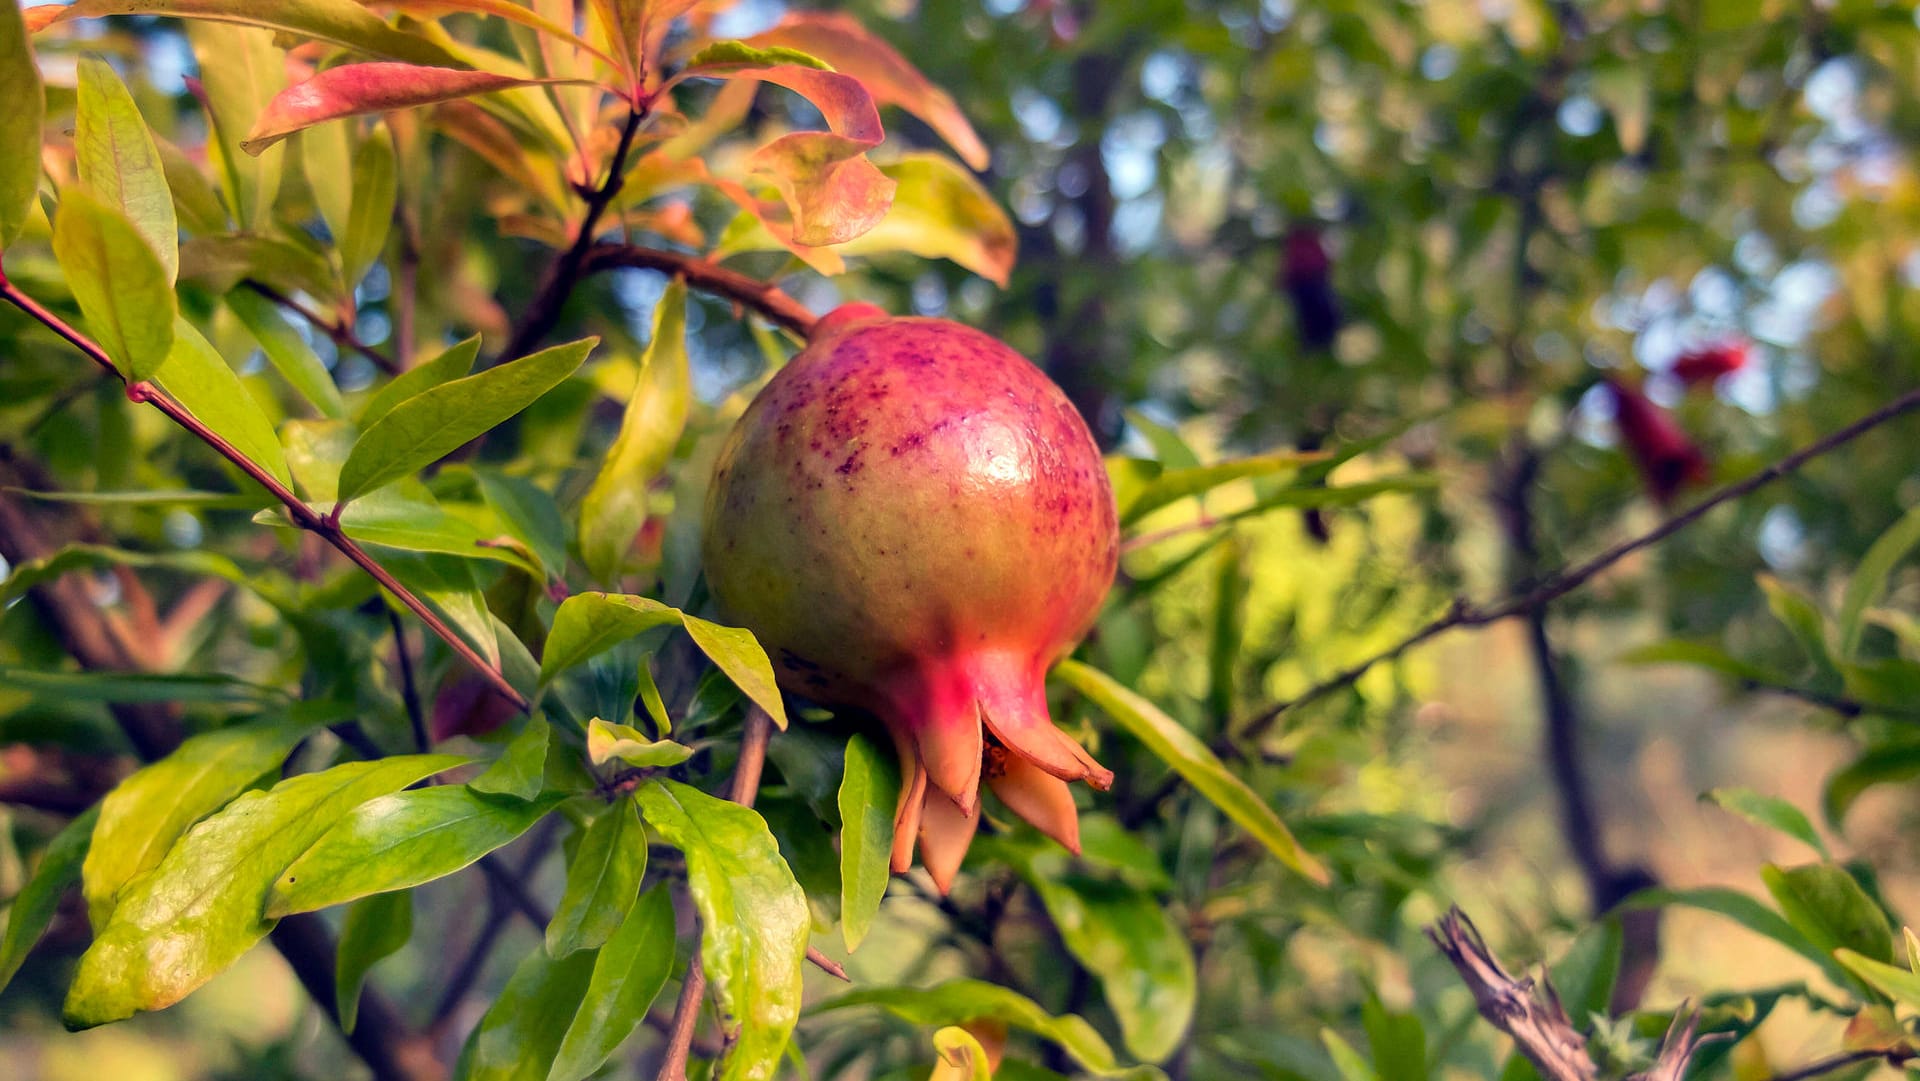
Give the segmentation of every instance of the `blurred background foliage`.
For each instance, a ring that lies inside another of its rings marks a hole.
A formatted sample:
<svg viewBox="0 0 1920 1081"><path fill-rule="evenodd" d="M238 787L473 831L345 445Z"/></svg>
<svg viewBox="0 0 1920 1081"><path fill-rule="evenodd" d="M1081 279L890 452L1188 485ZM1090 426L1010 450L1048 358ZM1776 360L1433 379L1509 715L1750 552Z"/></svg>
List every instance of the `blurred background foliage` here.
<svg viewBox="0 0 1920 1081"><path fill-rule="evenodd" d="M1319 890L1225 836L1218 813L1167 781L1165 767L1074 713L1055 714L1121 777L1112 795L1083 800L1090 835L1120 826L1163 873L1145 882L1196 944L1198 1000L1177 1077L1355 1078L1330 1047L1360 1047L1382 1080L1500 1074L1505 1054L1419 929L1458 900L1516 964L1625 950L1616 1011L1810 981L1819 993L1780 1006L1712 1070L1755 1079L1838 1048L1844 1019L1816 968L1728 919L1688 909L1595 924L1595 914L1638 888L1731 886L1761 896L1760 865L1810 854L1697 795L1738 784L1807 809L1842 860L1863 860L1894 921L1920 903L1910 786L1874 788L1848 813L1821 815L1826 780L1861 755L1881 754L1884 780L1914 775L1910 713L1859 706L1915 701L1912 618L1920 577L1895 571L1840 681L1775 612L1796 595L1832 617L1870 544L1919 496L1911 427L1882 430L1619 565L1542 617L1452 635L1235 741L1247 719L1403 637L1460 595L1491 599L1654 524L1662 513L1613 425L1612 378L1668 409L1711 469L1675 506L1845 424L1914 385L1920 305L1920 33L1913 4L1866 0L1267 0L1261 3L881 0L846 5L957 98L994 152L985 180L1018 224L1021 256L1006 291L955 266L905 256L873 258L832 281L802 271L789 287L817 310L845 297L966 321L1000 335L1050 370L1116 452L1175 465L1288 448L1369 446L1334 478L1430 477L1418 490L1307 516L1285 509L1194 532L1192 501L1158 511L1141 528L1173 534L1135 549L1086 655L1202 735L1237 747L1239 766L1335 876ZM272 955L257 954L180 1009L76 1037L57 1033L57 1003L71 953L43 949L0 1004L4 1072L49 1080L336 1076L351 1060ZM218 465L10 313L0 317L0 454L32 459L71 491L222 486ZM874 939L848 962L856 984L985 975L1116 1031L1095 978L1061 953L1018 869L1033 856L1014 835L940 904L897 882ZM404 199L420 225L420 338L504 333L546 263L538 247L497 227L527 195L472 155L396 121ZM664 540L663 581L688 579L710 444L766 364L767 340L709 300L694 306L690 343L701 401ZM181 82L195 64L176 23L123 19L83 43L120 61L155 128L191 146L198 120ZM814 1077L921 1076L925 1037L898 1020L834 1013L802 1025ZM543 401L491 456L558 474L611 438L606 401L586 379ZM467 890L441 882L422 891L420 933L379 976L398 1000L430 999L478 914ZM271 549L242 515L211 508L97 508L111 532L157 550ZM636 270L586 282L566 310L563 332L596 333L635 356L664 279ZM241 626L195 668L298 680L288 631L243 597L215 616ZM83 731L95 750L117 739L96 709L0 691L0 729L10 741ZM1744 367L1691 389L1669 371L1683 354L1732 338L1752 343ZM21 605L0 621L0 660L51 664L57 649ZM50 823L20 810L0 859L0 896L11 895ZM360 336L378 346L390 331L385 266L360 286ZM720 14L717 33L745 35L777 21L785 4L747 0ZM782 836L806 785L775 749L787 786L762 805ZM373 380L370 366L313 336L344 390ZM516 925L484 978L497 987L536 936ZM1260 498L1258 481L1212 494L1198 513L1225 515ZM61 288L45 257L7 266L29 292ZM939 145L915 120L889 113L889 146ZM803 104L763 99L767 122L808 121ZM368 653L372 632L341 620L341 648ZM53 96L73 53L42 49ZM761 253L736 263L772 274L784 256ZM367 695L396 696L374 665Z"/></svg>

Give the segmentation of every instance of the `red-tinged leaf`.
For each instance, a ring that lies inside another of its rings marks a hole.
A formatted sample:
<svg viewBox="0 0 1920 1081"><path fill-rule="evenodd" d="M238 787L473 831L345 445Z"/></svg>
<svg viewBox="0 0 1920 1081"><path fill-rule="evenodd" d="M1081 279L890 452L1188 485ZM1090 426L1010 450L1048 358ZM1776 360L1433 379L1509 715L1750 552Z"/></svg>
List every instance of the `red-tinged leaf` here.
<svg viewBox="0 0 1920 1081"><path fill-rule="evenodd" d="M729 226L720 244L723 250L751 250L753 244L737 245L732 241L737 231L759 229L772 239L773 243L790 252L811 268L826 276L835 276L846 271L843 257L831 248L800 244L795 239L793 227L785 218L781 205L767 203L755 197L737 182L720 178L709 178L708 182L746 213Z"/></svg>
<svg viewBox="0 0 1920 1081"><path fill-rule="evenodd" d="M389 60L423 64L452 64L453 58L442 46L421 37L398 30L354 0L96 0L77 0L46 19L49 24L77 19L125 15L167 16L259 27L335 44Z"/></svg>
<svg viewBox="0 0 1920 1081"><path fill-rule="evenodd" d="M439 104L430 115L429 122L435 128L464 146L522 189L538 196L551 209L558 211L565 206L565 197L558 179L558 170L544 150L531 148L519 140L505 123L473 103L463 100L454 100Z"/></svg>
<svg viewBox="0 0 1920 1081"><path fill-rule="evenodd" d="M464 13L496 17L532 28L540 33L587 52L613 67L620 67L617 61L565 27L512 0L385 0L387 7L421 19L436 19L449 14Z"/></svg>
<svg viewBox="0 0 1920 1081"><path fill-rule="evenodd" d="M635 77L644 75L655 57L674 20L700 5L700 0L591 0L591 10L605 38L615 51L627 61L626 73Z"/></svg>
<svg viewBox="0 0 1920 1081"><path fill-rule="evenodd" d="M781 86L800 94L818 109L829 126L829 132L800 132L781 136L754 152L747 161L751 172L770 181L786 203L791 220L791 242L809 247L842 243L868 231L886 215L896 185L864 156L885 137L873 98L859 80L843 74L795 65L758 66L740 63L690 64L681 77L747 77Z"/></svg>
<svg viewBox="0 0 1920 1081"><path fill-rule="evenodd" d="M799 12L788 15L779 26L746 40L749 45L789 47L821 59L840 72L858 79L878 103L901 107L934 129L974 171L987 168L990 153L951 96L933 84L892 46L845 13Z"/></svg>
<svg viewBox="0 0 1920 1081"><path fill-rule="evenodd" d="M297 131L320 122L361 114L393 111L534 84L543 81L517 78L485 72L387 62L372 62L331 68L277 95L240 146L253 156Z"/></svg>
<svg viewBox="0 0 1920 1081"><path fill-rule="evenodd" d="M66 4L48 4L25 8L21 13L28 33L38 33L53 23L66 8Z"/></svg>

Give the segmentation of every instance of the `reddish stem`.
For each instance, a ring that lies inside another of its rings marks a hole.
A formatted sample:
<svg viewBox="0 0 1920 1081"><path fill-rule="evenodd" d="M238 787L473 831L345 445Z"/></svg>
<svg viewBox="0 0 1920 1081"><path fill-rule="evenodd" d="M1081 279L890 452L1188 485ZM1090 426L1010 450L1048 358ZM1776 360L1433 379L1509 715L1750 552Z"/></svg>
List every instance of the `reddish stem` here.
<svg viewBox="0 0 1920 1081"><path fill-rule="evenodd" d="M23 292L0 273L0 296L58 335L126 385L129 400L151 404L241 470L283 504L296 525L317 534L370 575L493 684L495 690L524 711L529 707L527 700L505 679L504 675L346 534L336 520L314 511L260 464L256 463L159 388L146 380L128 382L102 348Z"/></svg>

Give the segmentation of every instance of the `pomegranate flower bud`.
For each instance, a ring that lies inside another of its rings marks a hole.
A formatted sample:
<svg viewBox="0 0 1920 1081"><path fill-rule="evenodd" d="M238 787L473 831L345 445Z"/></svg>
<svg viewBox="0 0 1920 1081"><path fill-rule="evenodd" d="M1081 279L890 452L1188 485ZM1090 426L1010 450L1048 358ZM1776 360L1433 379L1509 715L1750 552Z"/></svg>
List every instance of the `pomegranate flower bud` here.
<svg viewBox="0 0 1920 1081"><path fill-rule="evenodd" d="M1708 462L1703 452L1689 438L1668 413L1650 401L1637 389L1610 379L1605 384L1614 401L1616 425L1650 492L1662 504L1669 503L1682 487L1706 481L1710 474Z"/></svg>
<svg viewBox="0 0 1920 1081"><path fill-rule="evenodd" d="M1044 674L1089 628L1115 575L1118 539L1114 499L1094 438L1061 391L1027 360L985 334L942 319L891 318L869 305L848 305L821 319L807 348L770 381L744 413L720 454L707 505L704 554L709 583L722 606L766 645L782 685L798 695L867 711L883 722L899 754L904 784L896 815L892 869L908 870L916 851L941 891L949 889L978 826L981 785L1048 836L1077 852L1078 820L1068 782L1081 780L1105 790L1113 776L1050 721Z"/></svg>
<svg viewBox="0 0 1920 1081"><path fill-rule="evenodd" d="M1749 343L1740 339L1731 339L1684 352L1676 360L1669 371L1689 388L1712 384L1716 379L1742 369L1749 359Z"/></svg>

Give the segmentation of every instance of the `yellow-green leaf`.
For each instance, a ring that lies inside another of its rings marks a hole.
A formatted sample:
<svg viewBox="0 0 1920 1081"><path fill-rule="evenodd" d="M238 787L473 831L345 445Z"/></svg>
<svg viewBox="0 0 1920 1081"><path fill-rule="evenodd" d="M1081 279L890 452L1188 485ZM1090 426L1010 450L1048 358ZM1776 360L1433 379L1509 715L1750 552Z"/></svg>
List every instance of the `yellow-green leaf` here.
<svg viewBox="0 0 1920 1081"><path fill-rule="evenodd" d="M617 582L648 512L648 486L666 465L685 426L691 402L691 382L685 338L685 283L676 277L656 304L653 332L618 433L580 506L579 544L582 560L597 578L610 584Z"/></svg>
<svg viewBox="0 0 1920 1081"><path fill-rule="evenodd" d="M40 176L44 115L44 94L41 79L19 5L10 3L0 10L0 93L4 93L8 108L0 111L0 248L10 246L33 214Z"/></svg>
<svg viewBox="0 0 1920 1081"><path fill-rule="evenodd" d="M621 798L594 818L585 829L569 863L564 893L545 931L545 947L548 955L557 959L583 948L597 949L609 940L622 924L635 901L647 863L647 841L632 798Z"/></svg>
<svg viewBox="0 0 1920 1081"><path fill-rule="evenodd" d="M227 294L227 305L258 343L269 362L294 389L326 417L339 419L346 416L345 405L331 374L314 351L269 300L246 286Z"/></svg>
<svg viewBox="0 0 1920 1081"><path fill-rule="evenodd" d="M81 187L70 186L63 191L54 219L53 249L92 337L130 381L147 380L163 365L173 347L176 302L166 269L140 232L117 207L112 207Z"/></svg>
<svg viewBox="0 0 1920 1081"><path fill-rule="evenodd" d="M165 268L169 285L178 272L178 223L159 150L130 93L110 66L98 57L84 56L77 63L78 86L74 143L76 166L81 180L104 202L119 209L146 240Z"/></svg>
<svg viewBox="0 0 1920 1081"><path fill-rule="evenodd" d="M254 121L286 84L284 61L271 30L229 22L195 19L187 24L188 37L199 60L204 100L211 115L213 131L207 143L209 156L218 160L237 219L249 232L266 233L272 222L272 210L280 189L285 158L284 147L253 157L243 152L240 143ZM145 7L199 6L195 4L148 3ZM282 6L269 4L248 6L264 9Z"/></svg>
<svg viewBox="0 0 1920 1081"><path fill-rule="evenodd" d="M183 318L176 318L173 328L173 344L163 363L153 375L152 380L208 427L217 432L251 461L259 465L289 488L294 483L283 450L270 420L241 380L200 333Z"/></svg>

